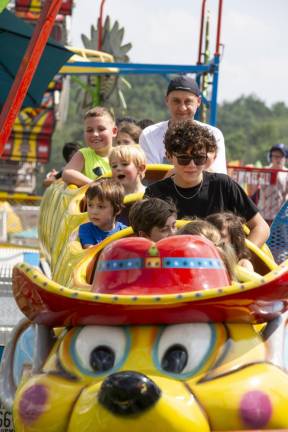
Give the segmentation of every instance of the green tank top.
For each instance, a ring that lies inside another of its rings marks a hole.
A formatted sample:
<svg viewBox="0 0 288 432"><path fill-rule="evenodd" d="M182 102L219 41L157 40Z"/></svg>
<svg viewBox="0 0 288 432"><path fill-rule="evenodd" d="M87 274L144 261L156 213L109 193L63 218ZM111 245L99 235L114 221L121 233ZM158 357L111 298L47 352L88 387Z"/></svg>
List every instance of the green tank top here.
<svg viewBox="0 0 288 432"><path fill-rule="evenodd" d="M102 157L96 154L94 150L88 147L87 148L83 148L79 150L83 156L84 158L84 166L82 170L82 173L92 180L96 179L98 176L92 171L99 166L102 170L103 174L107 173L111 171L110 166L108 161L108 157Z"/></svg>

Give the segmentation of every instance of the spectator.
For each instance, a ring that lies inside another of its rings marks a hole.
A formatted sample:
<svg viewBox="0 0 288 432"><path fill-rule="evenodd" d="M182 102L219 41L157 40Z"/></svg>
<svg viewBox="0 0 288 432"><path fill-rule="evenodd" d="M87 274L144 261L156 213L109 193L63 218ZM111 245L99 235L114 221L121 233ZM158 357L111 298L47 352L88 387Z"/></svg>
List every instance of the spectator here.
<svg viewBox="0 0 288 432"><path fill-rule="evenodd" d="M268 154L269 163L268 168L278 170L282 170L277 173L277 179L275 184L264 185L259 188L259 197L258 206L259 210L266 221L270 225L283 204L288 198L288 172L285 166L286 158L288 155L288 149L283 143L277 144L271 147Z"/></svg>

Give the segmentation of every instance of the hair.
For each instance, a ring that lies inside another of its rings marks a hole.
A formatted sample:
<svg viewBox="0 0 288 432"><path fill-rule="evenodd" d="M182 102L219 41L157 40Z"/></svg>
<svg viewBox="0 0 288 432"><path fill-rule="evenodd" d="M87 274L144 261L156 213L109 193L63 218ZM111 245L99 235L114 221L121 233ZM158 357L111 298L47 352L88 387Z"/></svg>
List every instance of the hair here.
<svg viewBox="0 0 288 432"><path fill-rule="evenodd" d="M149 126L154 124L154 121L150 119L146 118L144 119L142 119L137 122L137 124L142 130Z"/></svg>
<svg viewBox="0 0 288 432"><path fill-rule="evenodd" d="M137 122L133 117L127 116L125 117L119 117L121 118L117 117L116 119L116 123L117 127L120 127L122 123L138 124L137 123Z"/></svg>
<svg viewBox="0 0 288 432"><path fill-rule="evenodd" d="M119 159L129 163L133 162L136 167L138 168L142 165L146 167L147 163L146 156L144 152L139 145L135 145L131 144L133 145L120 145L112 148L112 149L109 155L109 162L110 166L113 161L113 159ZM144 171L143 173L143 178L144 176Z"/></svg>
<svg viewBox="0 0 288 432"><path fill-rule="evenodd" d="M195 218L182 227L178 230L178 234L182 235L186 234L197 235L201 235L213 242L215 246L222 246L223 244L220 232L215 226L205 220L199 219L200 218Z"/></svg>
<svg viewBox="0 0 288 432"><path fill-rule="evenodd" d="M63 157L67 163L69 162L75 152L76 153L81 147L81 145L77 142L68 142L63 145L62 153Z"/></svg>
<svg viewBox="0 0 288 432"><path fill-rule="evenodd" d="M216 226L206 220L195 218L179 229L177 233L179 235L186 235L186 234L203 236L212 242L218 251L226 267L228 272L231 279L235 279L234 268L237 262L236 257L235 251L230 245L226 245L222 240L220 231Z"/></svg>
<svg viewBox="0 0 288 432"><path fill-rule="evenodd" d="M171 155L172 153L176 153L183 154L192 149L194 153L195 152L217 152L217 147L216 140L214 136L207 127L201 126L192 120L186 120L171 124L165 134L164 141L165 147L167 154Z"/></svg>
<svg viewBox="0 0 288 432"><path fill-rule="evenodd" d="M131 208L129 214L129 222L135 233L135 234L139 235L139 232L142 231L149 236L153 227L163 228L165 225L168 218L172 215L177 215L177 211L176 207L174 203L170 201L165 201L159 198L149 198L139 201L135 202Z"/></svg>
<svg viewBox="0 0 288 432"><path fill-rule="evenodd" d="M250 252L245 244L245 235L243 230L243 226L244 220L240 217L232 213L226 212L218 213L212 214L206 217L206 220L215 226L220 232L226 227L229 235L231 244L235 251L236 255L238 259L247 258L248 260L251 256Z"/></svg>
<svg viewBox="0 0 288 432"><path fill-rule="evenodd" d="M96 182L91 183L88 188L85 194L86 199L93 200L91 199L98 198L100 202L106 200L111 203L114 211L114 216L120 213L123 207L123 202L125 194L124 187L120 184L116 182L112 179L101 179Z"/></svg>
<svg viewBox="0 0 288 432"><path fill-rule="evenodd" d="M142 130L141 129L137 124L130 122L123 122L119 124L118 129L118 133L122 132L127 134L133 139L135 143L138 143L139 141L139 137L141 133Z"/></svg>
<svg viewBox="0 0 288 432"><path fill-rule="evenodd" d="M112 111L109 109L105 107L97 106L87 111L84 115L84 120L88 119L86 118L97 117L101 117L105 116L109 117L112 121L114 124L115 122L115 117Z"/></svg>

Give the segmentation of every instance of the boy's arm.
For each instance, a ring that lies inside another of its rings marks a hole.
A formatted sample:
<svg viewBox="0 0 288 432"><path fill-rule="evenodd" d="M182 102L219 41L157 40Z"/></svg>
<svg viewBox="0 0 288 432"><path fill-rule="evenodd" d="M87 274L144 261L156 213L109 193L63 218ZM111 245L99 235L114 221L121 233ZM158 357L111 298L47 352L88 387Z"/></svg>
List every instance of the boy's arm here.
<svg viewBox="0 0 288 432"><path fill-rule="evenodd" d="M259 212L258 211L251 219L246 222L250 230L250 232L247 238L259 247L260 247L266 242L269 237L270 233L270 229L269 226L263 218Z"/></svg>
<svg viewBox="0 0 288 432"><path fill-rule="evenodd" d="M66 184L74 184L78 186L82 186L92 182L92 180L86 176L81 172L84 166L84 160L83 156L81 152L77 152L67 164L63 169L62 178Z"/></svg>

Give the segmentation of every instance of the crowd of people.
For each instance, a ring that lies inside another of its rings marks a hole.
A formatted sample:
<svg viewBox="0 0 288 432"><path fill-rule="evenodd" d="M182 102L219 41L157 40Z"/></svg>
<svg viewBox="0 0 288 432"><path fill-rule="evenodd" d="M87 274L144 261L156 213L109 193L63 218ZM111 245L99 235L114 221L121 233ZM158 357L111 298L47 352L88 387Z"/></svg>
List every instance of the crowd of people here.
<svg viewBox="0 0 288 432"><path fill-rule="evenodd" d="M47 181L53 181L60 177L68 184L72 183L78 186L89 185L86 193L87 209L89 222L79 227L79 238L83 248L93 246L112 234L125 228L128 223L133 229L135 235L146 237L155 242L171 235L201 235L207 238L219 249L230 274L233 275L233 263L237 263L249 270L254 271L249 252L245 245L245 235L242 227L244 222L249 228L248 239L260 247L265 243L269 236L269 225L271 218L260 211L239 184L227 175L224 138L221 130L193 119L201 102L201 95L197 84L190 76L180 75L170 81L165 98L169 114L169 120L154 124L149 118L138 122L129 117L115 120L113 112L104 107L94 107L84 115L84 137L85 147L81 147L76 143L67 158L67 164L60 173L51 172ZM287 151L285 145L281 144L272 147L269 152L270 167L282 170L274 189L268 191L275 196L274 211L278 209L287 198L288 191L287 176L284 170ZM168 172L166 178L151 184L145 184L145 173L148 163L164 164L169 162L174 168ZM143 199L135 202L130 211L128 220L120 220L125 194L143 194ZM190 221L177 232L176 219L185 219ZM259 209L267 194L267 190L261 190L258 199ZM111 173L111 178L104 178L107 173Z"/></svg>

